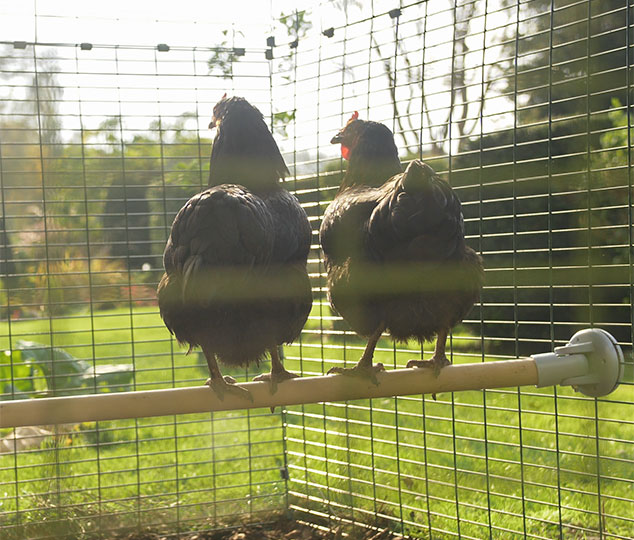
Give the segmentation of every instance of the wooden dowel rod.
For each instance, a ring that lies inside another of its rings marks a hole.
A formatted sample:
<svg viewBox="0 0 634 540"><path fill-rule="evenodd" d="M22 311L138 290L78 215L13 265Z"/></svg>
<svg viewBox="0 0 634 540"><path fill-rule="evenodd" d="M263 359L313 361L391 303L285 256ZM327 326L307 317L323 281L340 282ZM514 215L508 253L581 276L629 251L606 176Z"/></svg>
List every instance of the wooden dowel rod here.
<svg viewBox="0 0 634 540"><path fill-rule="evenodd" d="M265 408L312 403L342 401L403 395L434 394L458 391L536 385L538 377L535 361L531 358L505 361L445 366L437 377L430 368L399 369L378 373L378 387L365 379L343 375L334 375L291 379L279 384L276 394L271 394L269 382L254 382L240 384L254 397L252 402L232 394L226 394L222 402L208 386L129 392L8 401L0 402L0 428L37 425L46 425L147 417L253 408Z"/></svg>

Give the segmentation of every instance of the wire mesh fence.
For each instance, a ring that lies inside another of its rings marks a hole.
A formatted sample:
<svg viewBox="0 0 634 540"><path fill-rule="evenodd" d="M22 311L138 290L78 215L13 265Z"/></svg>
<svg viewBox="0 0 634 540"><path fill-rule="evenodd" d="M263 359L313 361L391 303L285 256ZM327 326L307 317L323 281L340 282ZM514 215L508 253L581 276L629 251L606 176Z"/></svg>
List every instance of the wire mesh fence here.
<svg viewBox="0 0 634 540"><path fill-rule="evenodd" d="M181 15L78 17L48 9L4 20L39 20L39 35L0 43L1 104L0 109L0 332L2 400L197 385L207 376L204 357L179 350L159 318L154 291L162 273L161 256L172 219L185 200L206 186L211 133L206 129L214 103L225 93L247 96L266 116L292 173L286 182L307 211L314 232L308 268L313 282L314 307L298 342L285 348L285 366L305 376L323 374L329 367L355 364L365 344L328 305L317 232L322 214L338 189L344 164L330 140L354 110L393 129L403 162L421 157L450 182L463 202L467 240L483 257L487 278L480 302L449 339L452 362L485 362L552 350L585 326L600 326L615 335L626 352L625 378L618 392L601 399L584 398L565 388L518 388L486 391L295 406L273 413L257 410L32 428L3 433L0 461L0 526L8 538L107 537L113 530L145 528L167 533L220 528L241 521L266 521L289 509L300 520L327 526L386 528L414 538L634 538L632 358L631 5L625 0L603 3L490 0L452 3L326 2L300 9L274 2L266 20L239 22L239 5L226 24L189 19L186 3ZM428 344L395 343L383 336L375 357L389 368L404 367L408 359L428 356ZM128 26L146 29L113 44L107 30ZM239 380L249 380L256 371L228 372ZM79 21L90 28L91 39L72 25Z"/></svg>

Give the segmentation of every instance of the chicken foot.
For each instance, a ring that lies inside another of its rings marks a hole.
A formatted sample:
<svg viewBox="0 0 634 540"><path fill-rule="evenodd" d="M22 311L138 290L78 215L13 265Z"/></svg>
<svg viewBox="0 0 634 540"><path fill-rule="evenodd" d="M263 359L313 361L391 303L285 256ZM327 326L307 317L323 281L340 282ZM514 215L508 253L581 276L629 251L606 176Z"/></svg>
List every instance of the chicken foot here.
<svg viewBox="0 0 634 540"><path fill-rule="evenodd" d="M433 368L435 377L438 377L441 370L444 367L451 364L446 355L446 341L448 334L447 330L438 331L436 344L433 356L430 360L408 360L406 367L409 368L420 368L429 367ZM433 399L436 400L436 394L432 394Z"/></svg>
<svg viewBox="0 0 634 540"><path fill-rule="evenodd" d="M279 354L278 348L275 346L269 349L271 356L271 373L261 374L253 378L253 381L269 381L271 394L275 394L277 390L277 385L282 382L299 376L286 370L284 367Z"/></svg>
<svg viewBox="0 0 634 540"><path fill-rule="evenodd" d="M384 330L384 326L380 326L370 337L361 358L355 366L351 368L332 367L327 374L341 374L349 376L358 376L370 379L372 383L378 386L378 381L376 376L377 372L386 371L382 363L372 364L373 357L376 346Z"/></svg>
<svg viewBox="0 0 634 540"><path fill-rule="evenodd" d="M205 382L214 392L221 401L224 401L224 397L226 393L231 393L249 401L253 402L253 397L249 391L237 385L235 379L229 376L223 376L219 369L215 355L202 348L206 358L210 374L210 378Z"/></svg>
<svg viewBox="0 0 634 540"><path fill-rule="evenodd" d="M444 330L438 332L436 344L433 356L430 360L409 360L406 367L411 368L415 367L420 368L430 367L434 369L434 373L437 378L442 368L451 364L446 355L446 341L448 332Z"/></svg>

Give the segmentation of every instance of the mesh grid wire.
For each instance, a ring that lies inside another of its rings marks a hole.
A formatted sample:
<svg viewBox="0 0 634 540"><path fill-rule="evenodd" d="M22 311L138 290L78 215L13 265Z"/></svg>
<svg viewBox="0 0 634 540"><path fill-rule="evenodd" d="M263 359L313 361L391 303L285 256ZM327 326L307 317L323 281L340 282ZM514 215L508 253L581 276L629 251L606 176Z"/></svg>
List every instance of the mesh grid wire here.
<svg viewBox="0 0 634 540"><path fill-rule="evenodd" d="M287 182L308 212L314 231L309 265L315 299L311 315L298 343L285 348L285 366L305 376L323 374L330 366L355 363L365 345L328 306L317 234L320 218L341 181L343 162L329 140L354 110L393 129L404 162L420 156L448 179L463 201L468 243L483 255L487 278L481 301L449 338L453 363L492 361L551 350L584 326L600 326L615 335L626 353L625 379L617 392L601 399L584 398L567 388L524 388L382 399L289 407L274 414L260 410L41 427L34 431L3 432L0 462L0 525L6 538L108 537L110 529L147 527L167 533L218 528L240 521L270 521L275 513L291 509L295 518L315 524L384 527L417 538L634 538L634 435L631 349L632 345L631 5L627 2L489 0L473 2L330 2L299 7L275 1L261 22L212 24L168 11L153 17L61 15L46 5L36 14L41 34L0 43L0 159L2 219L0 223L0 348L6 351L0 364L2 399L197 385L207 376L204 358L178 349L159 319L154 291L161 272L161 254L173 217L185 200L205 186L211 135L206 129L213 105L225 91L248 97L268 118L293 174ZM389 368L403 367L408 359L429 355L430 345L396 344L383 337L375 356ZM5 22L34 17L1 5ZM225 373L246 381L256 373L225 369ZM113 44L114 29L135 28ZM83 23L92 32L89 40L76 29Z"/></svg>

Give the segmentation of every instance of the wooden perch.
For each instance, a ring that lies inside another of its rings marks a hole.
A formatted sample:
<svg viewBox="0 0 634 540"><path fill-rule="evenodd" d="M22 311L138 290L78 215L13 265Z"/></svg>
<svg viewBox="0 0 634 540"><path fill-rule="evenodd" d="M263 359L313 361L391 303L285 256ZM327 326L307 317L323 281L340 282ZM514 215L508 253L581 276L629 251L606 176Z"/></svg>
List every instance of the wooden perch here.
<svg viewBox="0 0 634 540"><path fill-rule="evenodd" d="M276 393L271 395L269 382L253 382L240 384L253 396L253 401L227 393L222 402L208 386L36 399L0 402L0 428L85 422L254 408L267 408L311 403L343 401L404 395L433 394L461 391L522 386L526 385L547 386L558 384L571 385L588 396L600 396L611 392L617 387L623 362L623 355L619 346L611 335L599 329L578 331L567 346L556 348L555 352L540 354L524 359L445 366L436 377L432 368L397 369L377 374L378 386L365 379L343 375L332 375L292 379L279 384Z"/></svg>

